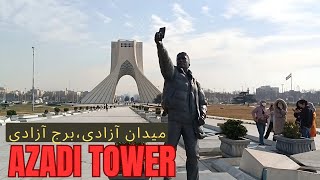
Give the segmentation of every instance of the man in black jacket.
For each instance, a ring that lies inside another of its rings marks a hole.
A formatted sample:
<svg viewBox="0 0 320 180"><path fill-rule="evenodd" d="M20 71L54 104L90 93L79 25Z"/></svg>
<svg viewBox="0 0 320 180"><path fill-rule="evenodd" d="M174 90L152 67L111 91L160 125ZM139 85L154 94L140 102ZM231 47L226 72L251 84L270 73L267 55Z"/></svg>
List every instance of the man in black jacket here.
<svg viewBox="0 0 320 180"><path fill-rule="evenodd" d="M162 35L158 31L155 35L155 42L157 45L160 68L165 81L164 84L163 97L162 95L163 100L162 104L165 110L168 114L168 141L166 144L172 145L176 148L181 135L183 136L187 158L186 164L187 174L187 180L199 180L199 169L198 167L199 151L198 139L204 138L200 128L204 123L206 116L207 108L207 104L204 93L200 86L199 82L196 81L189 69L190 63L189 56L184 52L179 53L176 58L177 66L174 66L162 42ZM163 179L169 179L168 177Z"/></svg>
<svg viewBox="0 0 320 180"><path fill-rule="evenodd" d="M297 102L297 104L301 110L300 110L299 114L299 118L301 119L300 125L302 136L302 137L309 138L310 138L310 131L312 124L313 116L311 108L308 106L308 102L307 101L302 99Z"/></svg>

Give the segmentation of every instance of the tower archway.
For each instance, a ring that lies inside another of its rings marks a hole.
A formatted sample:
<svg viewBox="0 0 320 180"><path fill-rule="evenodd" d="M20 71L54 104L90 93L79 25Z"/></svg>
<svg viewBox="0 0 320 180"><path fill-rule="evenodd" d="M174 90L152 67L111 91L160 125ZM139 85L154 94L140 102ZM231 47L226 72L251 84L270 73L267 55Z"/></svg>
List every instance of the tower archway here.
<svg viewBox="0 0 320 180"><path fill-rule="evenodd" d="M157 95L161 93L145 76L143 72L142 46L142 42L130 41L124 41L120 40L117 42L112 42L111 47L111 67L110 74L89 93L81 100L81 103L86 104L96 104L113 103L116 89L120 78L126 75L132 76L137 85L140 98L140 101L145 102L151 103L155 99Z"/></svg>

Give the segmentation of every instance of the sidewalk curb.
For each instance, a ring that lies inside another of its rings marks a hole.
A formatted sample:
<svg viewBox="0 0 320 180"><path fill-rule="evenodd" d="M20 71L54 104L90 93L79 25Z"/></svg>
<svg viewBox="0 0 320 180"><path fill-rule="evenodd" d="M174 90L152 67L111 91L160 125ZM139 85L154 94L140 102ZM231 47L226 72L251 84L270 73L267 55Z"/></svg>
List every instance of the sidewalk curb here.
<svg viewBox="0 0 320 180"><path fill-rule="evenodd" d="M32 122L42 120L52 119L57 118L68 116L81 115L79 114L87 113L98 112L96 111L83 111L83 113L76 113L65 115L57 115L44 117L40 116L42 117L32 118L23 118L19 119L16 121L1 122L3 121L1 119L0 126L6 126L7 123L18 123L23 122L21 123Z"/></svg>

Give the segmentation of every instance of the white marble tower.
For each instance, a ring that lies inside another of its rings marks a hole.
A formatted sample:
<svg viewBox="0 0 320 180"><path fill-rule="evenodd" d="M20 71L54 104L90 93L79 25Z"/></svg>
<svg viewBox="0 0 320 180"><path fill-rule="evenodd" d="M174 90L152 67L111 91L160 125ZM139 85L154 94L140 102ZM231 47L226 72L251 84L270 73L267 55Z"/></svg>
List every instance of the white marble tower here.
<svg viewBox="0 0 320 180"><path fill-rule="evenodd" d="M116 89L118 82L121 77L125 75L129 75L133 77L136 81L141 102L147 102L152 103L156 96L161 93L145 76L143 70L143 61L142 42L131 41L125 40L119 40L116 42L111 42L111 67L110 74L100 83L88 94L81 100L81 104L92 104L113 103Z"/></svg>

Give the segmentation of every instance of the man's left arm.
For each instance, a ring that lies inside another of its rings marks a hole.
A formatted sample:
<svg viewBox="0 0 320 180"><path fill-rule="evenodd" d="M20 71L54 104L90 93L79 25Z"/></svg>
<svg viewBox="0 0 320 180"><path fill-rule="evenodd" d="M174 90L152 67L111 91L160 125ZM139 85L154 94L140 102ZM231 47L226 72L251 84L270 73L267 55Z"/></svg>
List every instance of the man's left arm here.
<svg viewBox="0 0 320 180"><path fill-rule="evenodd" d="M199 102L199 106L200 116L202 119L204 121L206 117L207 113L207 103L203 89L201 87L199 82L197 82L198 90Z"/></svg>

